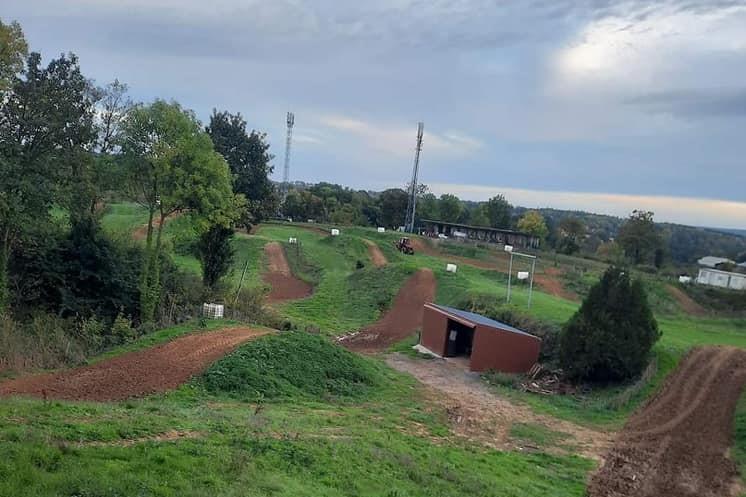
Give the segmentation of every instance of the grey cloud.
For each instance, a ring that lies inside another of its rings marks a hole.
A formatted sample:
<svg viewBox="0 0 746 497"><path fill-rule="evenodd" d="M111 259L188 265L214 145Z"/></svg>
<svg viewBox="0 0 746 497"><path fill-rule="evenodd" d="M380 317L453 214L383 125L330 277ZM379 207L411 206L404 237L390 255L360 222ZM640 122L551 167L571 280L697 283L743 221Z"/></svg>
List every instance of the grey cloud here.
<svg viewBox="0 0 746 497"><path fill-rule="evenodd" d="M738 89L719 89L678 90L650 93L625 100L627 104L638 106L649 112L669 114L680 117L690 118L709 117L746 117L746 88Z"/></svg>

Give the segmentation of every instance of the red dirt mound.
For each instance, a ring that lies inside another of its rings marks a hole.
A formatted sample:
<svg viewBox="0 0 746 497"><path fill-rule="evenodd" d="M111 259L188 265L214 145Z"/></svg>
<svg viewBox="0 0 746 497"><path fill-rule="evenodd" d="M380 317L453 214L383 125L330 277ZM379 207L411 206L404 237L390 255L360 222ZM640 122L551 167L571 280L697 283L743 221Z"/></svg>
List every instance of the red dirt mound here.
<svg viewBox="0 0 746 497"><path fill-rule="evenodd" d="M268 260L268 267L263 276L263 281L270 285L271 290L267 298L268 302L274 303L303 298L310 296L313 290L312 286L292 275L282 245L276 242L272 242L265 245L264 250Z"/></svg>
<svg viewBox="0 0 746 497"><path fill-rule="evenodd" d="M698 316L707 315L707 310L694 300L682 290L672 285L666 285L666 289L671 296L675 299L680 307L688 314Z"/></svg>
<svg viewBox="0 0 746 497"><path fill-rule="evenodd" d="M381 319L357 333L349 336L342 340L342 344L349 349L362 352L377 352L385 349L410 335L422 325L423 307L424 303L430 302L435 298L436 282L433 272L429 269L423 269L418 270L402 287L395 299L392 307Z"/></svg>
<svg viewBox="0 0 746 497"><path fill-rule="evenodd" d="M369 255L371 260L375 267L380 267L387 266L388 262L385 256L377 244L369 240L364 240L368 248Z"/></svg>
<svg viewBox="0 0 746 497"><path fill-rule="evenodd" d="M727 347L701 347L693 350L669 378L661 391L630 419L620 434L601 469L592 477L588 491L589 497L720 497L732 495L736 488L737 468L726 454L732 442L733 416L737 401L746 380L746 350Z"/></svg>
<svg viewBox="0 0 746 497"><path fill-rule="evenodd" d="M545 268L544 273L536 273L534 277L534 281L539 288L548 294L569 300L577 301L580 300L578 295L574 292L564 287L561 278L562 273L561 269L549 267L550 268Z"/></svg>
<svg viewBox="0 0 746 497"><path fill-rule="evenodd" d="M191 334L153 348L129 353L91 365L57 372L23 377L0 383L0 396L23 395L46 398L93 401L116 401L134 397L139 397L174 389L244 342L268 333L268 331L245 328L228 328L217 331Z"/></svg>

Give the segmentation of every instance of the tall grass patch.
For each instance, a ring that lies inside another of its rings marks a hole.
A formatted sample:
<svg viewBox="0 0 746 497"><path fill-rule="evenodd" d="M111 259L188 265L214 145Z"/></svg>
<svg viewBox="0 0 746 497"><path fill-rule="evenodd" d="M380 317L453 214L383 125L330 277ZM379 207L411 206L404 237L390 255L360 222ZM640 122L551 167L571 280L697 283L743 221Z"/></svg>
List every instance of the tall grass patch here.
<svg viewBox="0 0 746 497"><path fill-rule="evenodd" d="M249 343L210 367L202 376L202 381L209 392L252 401L282 399L333 400L357 400L367 398L386 383L389 373L375 361L358 356L332 343L324 337L301 332L270 336Z"/></svg>

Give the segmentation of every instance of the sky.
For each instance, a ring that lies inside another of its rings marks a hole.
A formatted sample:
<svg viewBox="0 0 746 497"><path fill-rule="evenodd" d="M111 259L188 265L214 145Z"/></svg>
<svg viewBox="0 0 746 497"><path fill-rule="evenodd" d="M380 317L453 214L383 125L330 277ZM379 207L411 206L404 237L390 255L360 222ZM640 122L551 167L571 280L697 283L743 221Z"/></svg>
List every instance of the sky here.
<svg viewBox="0 0 746 497"><path fill-rule="evenodd" d="M426 123L419 178L438 194L449 192L470 200L483 200L502 192L514 205L573 209L624 216L637 207L655 211L657 220L696 225L746 229L746 0L668 0L664 1L552 0L381 0L366 2L337 0L2 0L1 19L20 21L32 48L49 58L70 50L79 56L84 73L102 85L116 78L128 84L134 100L175 99L207 121L213 108L242 113L252 128L266 132L274 155L275 179L282 178L286 111L295 112L290 180L326 181L372 190L403 186L410 180L418 121Z"/></svg>

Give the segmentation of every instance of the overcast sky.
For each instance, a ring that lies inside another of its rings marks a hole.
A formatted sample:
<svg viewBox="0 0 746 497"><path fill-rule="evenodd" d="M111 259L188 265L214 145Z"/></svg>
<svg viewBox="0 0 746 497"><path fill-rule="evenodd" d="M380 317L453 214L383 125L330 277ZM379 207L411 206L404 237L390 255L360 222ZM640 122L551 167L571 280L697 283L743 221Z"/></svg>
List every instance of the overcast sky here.
<svg viewBox="0 0 746 497"><path fill-rule="evenodd" d="M244 114L251 127L268 132L279 179L284 155L285 112L294 111L296 119L290 179L335 182L359 188L380 189L404 185L410 178L417 122L426 122L420 177L435 193L452 192L466 199L481 200L503 191L514 204L579 209L622 215L638 207L655 210L657 219L699 225L746 228L746 0L690 0L613 2L604 0L387 0L369 1L331 0L2 0L1 18L21 22L32 48L49 57L71 50L79 55L84 72L101 84L117 78L129 84L134 99L174 98L206 120L214 107Z"/></svg>

